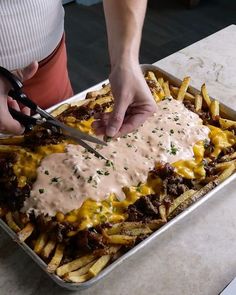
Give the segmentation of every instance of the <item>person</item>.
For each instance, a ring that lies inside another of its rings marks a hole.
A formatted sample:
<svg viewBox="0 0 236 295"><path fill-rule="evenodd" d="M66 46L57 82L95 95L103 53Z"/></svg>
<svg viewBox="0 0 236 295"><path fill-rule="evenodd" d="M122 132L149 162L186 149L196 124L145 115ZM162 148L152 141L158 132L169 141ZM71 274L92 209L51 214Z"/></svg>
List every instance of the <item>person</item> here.
<svg viewBox="0 0 236 295"><path fill-rule="evenodd" d="M28 96L42 107L46 108L69 97L73 94L68 75L64 30L64 11L60 0L39 0L35 1L29 0L13 1L1 0L0 5L0 65L12 71L23 81L24 91ZM102 114L96 118L93 127L97 134L104 134L110 137L119 136L132 131L142 124L145 120L155 112L156 105L143 76L139 64L139 50L145 13L148 0L139 1L135 0L104 0L103 3L106 22L111 68L109 78L114 98L114 107L111 113ZM0 79L0 132L9 132L20 135L24 130L20 123L12 118L8 110L9 106L26 114L31 114L28 108L19 106L17 102L8 96L9 86L2 76Z"/></svg>

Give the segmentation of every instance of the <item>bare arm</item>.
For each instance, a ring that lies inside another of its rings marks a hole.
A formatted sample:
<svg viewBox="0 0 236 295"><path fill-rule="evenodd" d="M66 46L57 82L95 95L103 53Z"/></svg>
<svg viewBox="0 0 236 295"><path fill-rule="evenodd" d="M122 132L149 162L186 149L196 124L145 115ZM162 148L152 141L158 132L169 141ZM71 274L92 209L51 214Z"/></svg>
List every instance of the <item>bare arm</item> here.
<svg viewBox="0 0 236 295"><path fill-rule="evenodd" d="M143 24L147 2L146 0L104 0L104 8L106 20L109 50L111 65L111 69L110 80L115 101L114 109L111 114L106 114L99 118L94 124L97 133L104 133L108 136L118 136L132 131L144 122L155 110L156 106L150 92L142 75L139 65L139 50Z"/></svg>

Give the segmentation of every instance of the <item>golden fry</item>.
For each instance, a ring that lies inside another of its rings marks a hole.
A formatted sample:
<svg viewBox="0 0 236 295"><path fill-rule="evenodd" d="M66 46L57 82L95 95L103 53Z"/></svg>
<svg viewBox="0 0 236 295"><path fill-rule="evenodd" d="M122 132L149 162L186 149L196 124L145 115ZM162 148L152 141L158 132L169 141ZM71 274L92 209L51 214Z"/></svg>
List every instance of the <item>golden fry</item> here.
<svg viewBox="0 0 236 295"><path fill-rule="evenodd" d="M185 97L185 95L187 91L190 81L190 77L185 77L183 80L182 84L181 84L177 98L177 100L183 101Z"/></svg>
<svg viewBox="0 0 236 295"><path fill-rule="evenodd" d="M18 231L18 235L19 241L23 242L33 233L34 229L35 228L33 224L29 222L19 233Z"/></svg>
<svg viewBox="0 0 236 295"><path fill-rule="evenodd" d="M209 108L210 108L211 102L211 100L209 96L206 88L206 84L204 83L201 88L201 92L204 100L206 104L208 107Z"/></svg>
<svg viewBox="0 0 236 295"><path fill-rule="evenodd" d="M166 97L171 97L170 89L169 86L169 82L168 81L163 83L163 88L165 96Z"/></svg>
<svg viewBox="0 0 236 295"><path fill-rule="evenodd" d="M136 237L125 235L121 235L117 234L115 235L111 235L106 237L108 243L112 244L127 245L132 245L135 241Z"/></svg>
<svg viewBox="0 0 236 295"><path fill-rule="evenodd" d="M219 121L220 125L222 129L227 129L231 127L236 127L236 121L231 120L227 119L220 118Z"/></svg>
<svg viewBox="0 0 236 295"><path fill-rule="evenodd" d="M51 112L51 114L53 117L57 117L58 116L70 107L70 105L66 103L64 104L63 104L58 107Z"/></svg>
<svg viewBox="0 0 236 295"><path fill-rule="evenodd" d="M108 85L103 85L101 89L93 91L87 93L86 98L86 99L95 98L100 95L104 95L108 94L111 90L111 88L110 84L106 84Z"/></svg>
<svg viewBox="0 0 236 295"><path fill-rule="evenodd" d="M213 120L219 120L219 115L220 117L219 110L219 101L215 100L213 100L210 105L210 110L212 117Z"/></svg>
<svg viewBox="0 0 236 295"><path fill-rule="evenodd" d="M88 274L89 274L93 277L95 276L107 265L111 258L111 255L105 255L101 257L92 265L93 266L89 269Z"/></svg>
<svg viewBox="0 0 236 295"><path fill-rule="evenodd" d="M67 273L71 272L80 268L86 265L94 260L95 260L96 256L92 254L88 254L72 261L57 268L56 272L59 277L60 275L60 277L66 274Z"/></svg>
<svg viewBox="0 0 236 295"><path fill-rule="evenodd" d="M34 250L37 254L40 254L46 244L48 239L48 235L45 233L41 233L38 238L35 245Z"/></svg>
<svg viewBox="0 0 236 295"><path fill-rule="evenodd" d="M195 109L196 111L200 111L202 108L202 100L203 100L201 95L196 95L195 100Z"/></svg>
<svg viewBox="0 0 236 295"><path fill-rule="evenodd" d="M167 215L169 216L175 209L189 198L197 191L194 190L189 190L185 192L184 193L174 200L170 207L169 207Z"/></svg>
<svg viewBox="0 0 236 295"><path fill-rule="evenodd" d="M13 218L13 216L11 212L7 212L5 216L6 220L6 221L8 225L13 231L17 233L21 230L19 226L16 223Z"/></svg>
<svg viewBox="0 0 236 295"><path fill-rule="evenodd" d="M171 85L169 86L171 93L171 95L175 98L177 98L179 92L179 88L177 87L175 87ZM194 95L193 95L188 92L186 92L184 98L185 99L192 101L195 100L195 99Z"/></svg>
<svg viewBox="0 0 236 295"><path fill-rule="evenodd" d="M67 273L63 278L64 279L67 281L76 282L81 282L84 280L80 277L83 276L88 273L89 270L97 260L95 260L82 267L78 270ZM89 276L86 280L91 278L91 275L89 275Z"/></svg>
<svg viewBox="0 0 236 295"><path fill-rule="evenodd" d="M66 247L62 244L58 244L56 248L55 252L52 258L47 267L47 270L51 273L55 272L56 270L59 266L63 257L64 253L64 247Z"/></svg>
<svg viewBox="0 0 236 295"><path fill-rule="evenodd" d="M54 239L50 239L47 243L45 247L43 249L41 253L41 256L45 257L43 258L48 258L54 249L55 249L56 245L56 241Z"/></svg>

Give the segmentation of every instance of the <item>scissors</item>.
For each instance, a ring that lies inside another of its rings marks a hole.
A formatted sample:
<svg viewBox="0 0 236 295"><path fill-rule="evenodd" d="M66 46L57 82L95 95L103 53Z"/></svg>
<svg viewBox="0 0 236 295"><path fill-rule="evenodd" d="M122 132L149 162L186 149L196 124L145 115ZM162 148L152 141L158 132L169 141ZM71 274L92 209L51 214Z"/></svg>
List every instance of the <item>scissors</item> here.
<svg viewBox="0 0 236 295"><path fill-rule="evenodd" d="M83 141L88 141L94 143L105 146L107 145L107 143L99 139L74 128L68 126L64 124L54 117L49 113L41 108L30 99L22 90L23 85L21 81L12 73L6 69L0 66L0 75L6 79L10 83L11 88L8 94L12 98L22 104L28 107L35 112L41 116L38 118L32 117L19 112L14 109L9 107L9 111L13 118L20 122L24 126L29 130L32 130L33 126L38 125L50 130L55 133L63 134L68 138L73 139L90 152L94 154L98 157L107 160L103 156L88 144Z"/></svg>

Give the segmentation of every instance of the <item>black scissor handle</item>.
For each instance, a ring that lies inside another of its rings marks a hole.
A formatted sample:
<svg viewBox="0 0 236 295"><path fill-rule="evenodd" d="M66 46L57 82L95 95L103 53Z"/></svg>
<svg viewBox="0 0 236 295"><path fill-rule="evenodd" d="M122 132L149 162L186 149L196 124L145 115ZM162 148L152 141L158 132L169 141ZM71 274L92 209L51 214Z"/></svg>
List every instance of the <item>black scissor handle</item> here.
<svg viewBox="0 0 236 295"><path fill-rule="evenodd" d="M23 93L19 90L19 91L10 90L8 94L11 97L15 100L19 102L25 106L29 107L31 110L36 111L37 107L37 105L32 101Z"/></svg>
<svg viewBox="0 0 236 295"><path fill-rule="evenodd" d="M14 109L9 107L9 111L13 118L22 124L28 130L32 130L33 128L37 123L37 119L33 117L26 115L21 112L17 111Z"/></svg>
<svg viewBox="0 0 236 295"><path fill-rule="evenodd" d="M0 66L0 75L2 75L5 79L9 81L13 89L16 91L20 90L23 86L22 82L20 81L18 77L17 77L12 73L6 69Z"/></svg>

